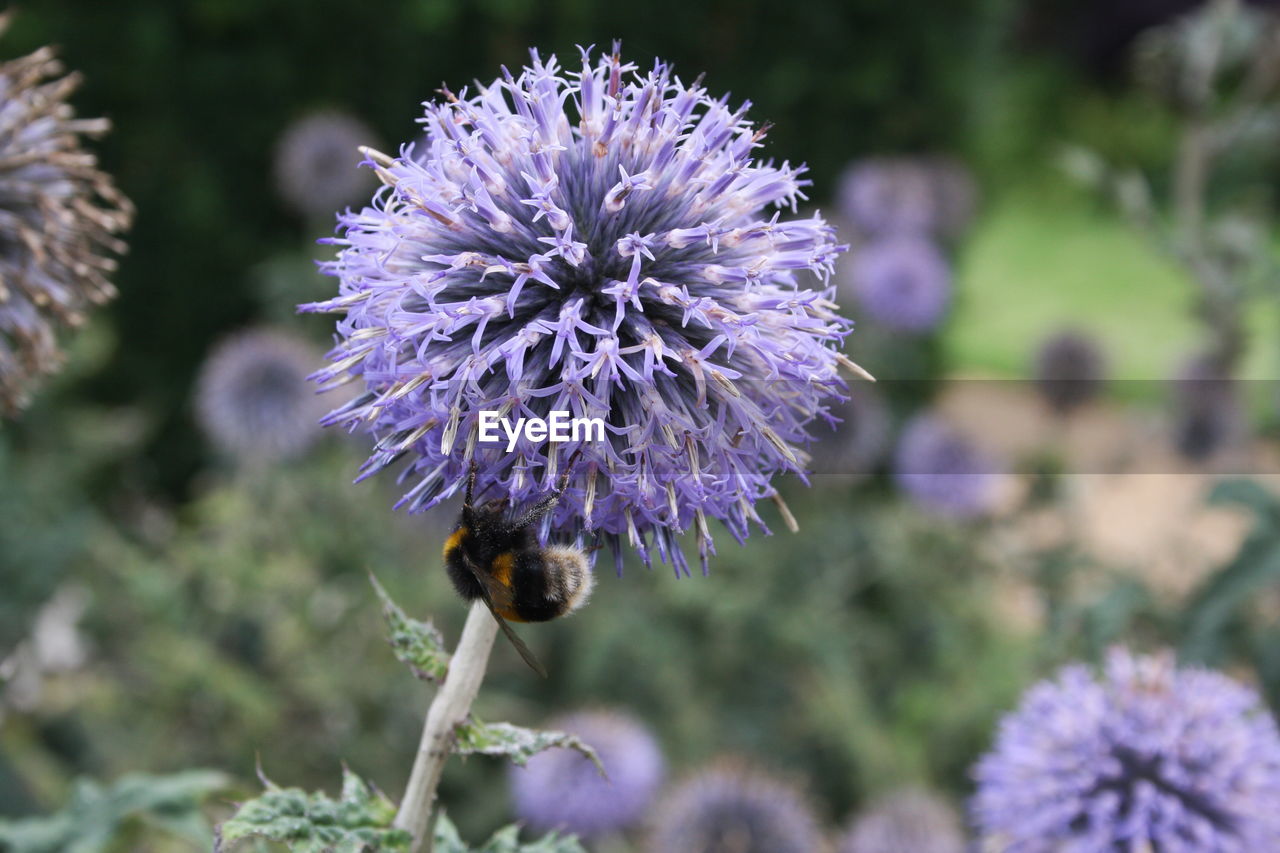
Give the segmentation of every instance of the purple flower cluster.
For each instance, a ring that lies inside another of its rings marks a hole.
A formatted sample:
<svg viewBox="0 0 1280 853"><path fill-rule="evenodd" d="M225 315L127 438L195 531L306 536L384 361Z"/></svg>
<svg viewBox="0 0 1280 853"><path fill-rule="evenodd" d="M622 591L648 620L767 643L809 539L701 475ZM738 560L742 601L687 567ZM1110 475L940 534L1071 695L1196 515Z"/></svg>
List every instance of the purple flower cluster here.
<svg viewBox="0 0 1280 853"><path fill-rule="evenodd" d="M195 405L200 425L220 451L232 458L251 463L299 457L321 434L316 422L325 410L307 380L318 354L310 344L289 334L271 329L257 329L237 334L221 342L206 359L197 382Z"/></svg>
<svg viewBox="0 0 1280 853"><path fill-rule="evenodd" d="M0 281L0 416L14 415L26 406L41 378L57 369L62 361L59 334L84 324L90 309L113 298L116 292L109 279L126 244L117 237L131 225L134 209L83 146L84 139L104 134L110 126L106 120L77 118L67 100L80 84L80 75L67 73L52 48L44 47L24 57L0 63ZM0 35L8 27L10 16L0 13Z"/></svg>
<svg viewBox="0 0 1280 853"><path fill-rule="evenodd" d="M1254 691L1210 670L1177 667L1171 655L1145 657L1118 650L1111 652L1100 675L1080 664L1067 667L1055 678L1031 688L1019 708L1003 720L994 748L976 767L978 790L972 807L975 821L988 842L1009 853L1083 853L1150 850L1162 853L1244 853L1280 849L1280 732Z"/></svg>
<svg viewBox="0 0 1280 853"><path fill-rule="evenodd" d="M358 381L365 391L329 415L326 423L371 430L379 440L362 473L368 476L407 456L410 487L401 504L413 511L429 509L457 492L472 458L480 457L478 493L519 503L546 493L572 454L581 452L564 498L538 531L599 535L612 549L620 571L623 541L649 563L653 549L681 575L690 571L676 538L694 529L704 569L712 547L707 519L719 518L740 542L760 519L753 504L775 496L774 475L803 469L809 421L845 387L836 370L848 361L837 352L851 324L837 313L827 281L841 247L821 217L783 217L802 197L804 168L754 158L766 130L748 122L745 111L680 80L661 62L642 74L614 53L596 58L584 49L579 70L566 72L535 53L524 71L426 105L425 137L393 158L370 151L368 161L384 184L369 207L342 215L338 257L325 270L339 279L339 296L305 309L343 314L331 365L315 377L325 388ZM485 409L513 419L562 411L606 421L606 442L545 444L521 437L511 451L478 442L478 420Z"/></svg>
<svg viewBox="0 0 1280 853"><path fill-rule="evenodd" d="M560 829L585 838L621 831L639 822L654 799L664 775L665 765L659 746L647 728L629 716L604 711L576 713L552 723L549 727L576 735L596 751L609 776L603 779L594 764L573 749L553 749L534 756L525 768L513 767L510 772L511 790L517 815L539 831Z"/></svg>
<svg viewBox="0 0 1280 853"><path fill-rule="evenodd" d="M894 460L894 475L899 488L921 507L937 514L957 518L977 517L990 510L997 495L1000 473L994 461L948 423L934 415L922 414L915 417L907 424L900 437Z"/></svg>
<svg viewBox="0 0 1280 853"><path fill-rule="evenodd" d="M874 803L866 813L858 817L837 846L838 853L965 853L966 841L959 816L947 802L924 790L910 788L891 793Z"/></svg>
<svg viewBox="0 0 1280 853"><path fill-rule="evenodd" d="M1035 356L1034 381L1041 396L1056 413L1064 415L1078 408L1095 397L1103 385L1105 370L1105 358L1097 342L1085 333L1068 330L1056 333L1043 342Z"/></svg>
<svg viewBox="0 0 1280 853"><path fill-rule="evenodd" d="M914 333L928 332L937 326L945 317L951 298L951 273L947 260L937 246L923 237L909 235L888 237L865 244L852 257L851 282L855 296L869 318L892 330Z"/></svg>
<svg viewBox="0 0 1280 853"><path fill-rule="evenodd" d="M917 334L934 330L944 319L951 300L951 267L938 242L959 234L971 218L975 194L972 180L959 165L946 161L900 159L871 159L853 164L842 178L839 197L842 212L854 225L862 239L848 268L847 283L857 301L873 321L891 330Z"/></svg>
<svg viewBox="0 0 1280 853"><path fill-rule="evenodd" d="M823 840L817 822L803 796L790 786L757 770L734 763L727 763L691 777L666 795L656 811L647 849L653 853L811 853L823 849Z"/></svg>
<svg viewBox="0 0 1280 853"><path fill-rule="evenodd" d="M278 194L289 206L301 215L319 218L332 216L334 210L367 197L372 181L368 172L359 168L361 160L360 147L374 144L373 133L364 123L344 112L326 111L303 116L287 127L276 146L274 169Z"/></svg>

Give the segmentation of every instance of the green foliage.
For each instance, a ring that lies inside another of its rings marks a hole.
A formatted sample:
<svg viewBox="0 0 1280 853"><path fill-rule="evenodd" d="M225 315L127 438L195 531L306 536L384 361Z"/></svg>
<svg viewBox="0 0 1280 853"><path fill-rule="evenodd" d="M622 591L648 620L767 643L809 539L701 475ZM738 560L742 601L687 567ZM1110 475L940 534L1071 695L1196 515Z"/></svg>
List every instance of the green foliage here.
<svg viewBox="0 0 1280 853"><path fill-rule="evenodd" d="M482 847L470 848L462 840L456 828L446 814L442 813L437 816L434 831L433 853L586 853L574 836L563 836L555 832L533 842L521 843L519 839L519 827L514 825L505 827L497 832Z"/></svg>
<svg viewBox="0 0 1280 853"><path fill-rule="evenodd" d="M595 750L575 736L563 732L531 730L506 723L483 723L472 717L457 728L455 751L460 754L479 754L505 757L520 766L524 766L528 760L538 753L551 748L570 748L576 750L593 763L601 774L607 778L607 774Z"/></svg>
<svg viewBox="0 0 1280 853"><path fill-rule="evenodd" d="M1233 558L1205 581L1189 600L1182 619L1180 655L1185 660L1219 666L1236 654L1249 659L1256 665L1273 702L1280 698L1280 672L1273 647L1276 634L1275 626L1253 607L1265 593L1280 588L1280 499L1253 480L1231 480L1219 484L1210 497L1211 504L1244 506L1254 514L1254 527Z"/></svg>
<svg viewBox="0 0 1280 853"><path fill-rule="evenodd" d="M228 849L224 845L252 837L260 837L286 843L294 853L363 853L367 851L407 851L411 840L409 833L391 827L396 811L395 804L351 771L344 768L342 791L338 800L331 799L323 792L309 793L297 788L281 788L264 779L267 789L263 794L240 805L234 816L219 826L217 850Z"/></svg>
<svg viewBox="0 0 1280 853"><path fill-rule="evenodd" d="M128 841L137 824L142 823L189 842L196 849L208 849L213 837L199 809L199 803L210 794L228 787L228 780L222 773L209 771L190 771L168 776L129 774L107 787L86 778L78 780L65 807L54 815L9 821L0 820L0 849L8 853L105 853L109 851L134 849Z"/></svg>
<svg viewBox="0 0 1280 853"><path fill-rule="evenodd" d="M450 657L445 648L443 638L432 623L411 619L404 612L391 598L372 573L370 580L381 602L389 633L388 638L397 659L409 666L416 676L424 680L438 682L444 679L447 672Z"/></svg>

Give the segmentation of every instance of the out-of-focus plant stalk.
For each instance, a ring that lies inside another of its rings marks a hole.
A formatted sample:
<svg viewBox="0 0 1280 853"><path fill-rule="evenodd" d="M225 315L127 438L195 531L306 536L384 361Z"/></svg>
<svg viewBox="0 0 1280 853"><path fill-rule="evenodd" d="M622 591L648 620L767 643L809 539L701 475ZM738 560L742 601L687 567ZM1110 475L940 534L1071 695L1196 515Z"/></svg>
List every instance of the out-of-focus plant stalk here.
<svg viewBox="0 0 1280 853"><path fill-rule="evenodd" d="M497 622L482 601L476 601L471 608L458 644L450 661L448 672L429 708L411 775L394 822L395 827L409 832L414 838L410 853L430 853L432 847L431 816L442 771L451 753L457 726L465 721L482 682L498 628Z"/></svg>
<svg viewBox="0 0 1280 853"><path fill-rule="evenodd" d="M1202 116L1197 114L1187 119L1179 145L1174 177L1175 248L1201 288L1199 310L1209 332L1208 357L1214 371L1223 376L1231 376L1243 353L1244 342L1242 291L1221 266L1213 260L1208 250L1206 227L1206 194L1216 151L1214 127Z"/></svg>

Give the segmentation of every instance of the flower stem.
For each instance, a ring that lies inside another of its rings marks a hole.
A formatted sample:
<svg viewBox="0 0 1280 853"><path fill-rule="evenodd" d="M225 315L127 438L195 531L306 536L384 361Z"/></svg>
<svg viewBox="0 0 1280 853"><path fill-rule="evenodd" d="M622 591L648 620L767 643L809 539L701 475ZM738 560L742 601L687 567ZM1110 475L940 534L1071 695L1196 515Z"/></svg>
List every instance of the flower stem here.
<svg viewBox="0 0 1280 853"><path fill-rule="evenodd" d="M456 727L465 720L481 685L498 628L496 621L483 602L475 601L470 611L444 681L429 708L411 775L394 822L395 827L409 832L414 837L410 853L430 853L432 842L428 829L437 789L444 766L451 752Z"/></svg>

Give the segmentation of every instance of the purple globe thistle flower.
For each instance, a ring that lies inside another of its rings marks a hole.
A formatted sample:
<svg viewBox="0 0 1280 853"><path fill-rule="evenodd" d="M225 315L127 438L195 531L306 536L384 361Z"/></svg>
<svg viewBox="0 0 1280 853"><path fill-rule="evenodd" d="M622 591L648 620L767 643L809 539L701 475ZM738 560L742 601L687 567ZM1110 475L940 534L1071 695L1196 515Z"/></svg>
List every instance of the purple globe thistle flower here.
<svg viewBox="0 0 1280 853"><path fill-rule="evenodd" d="M940 218L937 189L934 177L922 162L909 158L873 158L853 163L842 175L838 190L839 209L863 234L874 235L907 234L928 234L935 230Z"/></svg>
<svg viewBox="0 0 1280 853"><path fill-rule="evenodd" d="M372 181L369 173L359 167L362 159L359 148L375 144L373 132L361 121L347 114L335 111L323 111L302 117L287 127L276 145L274 169L278 194L288 205L303 216L319 218L332 216L334 211L368 197Z"/></svg>
<svg viewBox="0 0 1280 853"><path fill-rule="evenodd" d="M217 448L232 458L255 462L295 458L308 449L320 435L317 421L325 409L308 380L318 354L309 344L283 332L265 329L240 333L220 343L204 362L197 382L196 411L200 425Z"/></svg>
<svg viewBox="0 0 1280 853"><path fill-rule="evenodd" d="M965 853L966 841L959 816L947 802L923 790L905 789L886 796L873 804L868 812L858 817L838 845L838 853Z"/></svg>
<svg viewBox="0 0 1280 853"><path fill-rule="evenodd" d="M822 835L805 798L794 788L759 771L734 763L727 763L689 778L665 796L655 811L648 847L652 853L812 853L823 848Z"/></svg>
<svg viewBox="0 0 1280 853"><path fill-rule="evenodd" d="M1093 338L1083 333L1072 331L1062 331L1048 338L1040 347L1035 356L1034 378L1037 389L1047 404L1059 415L1065 415L1096 397L1104 381L1105 359L1099 346Z"/></svg>
<svg viewBox="0 0 1280 853"><path fill-rule="evenodd" d="M1173 444L1178 453L1191 462L1203 462L1221 450L1243 440L1247 428L1246 417L1233 380L1204 356L1195 356L1182 366L1173 382Z"/></svg>
<svg viewBox="0 0 1280 853"><path fill-rule="evenodd" d="M409 511L426 510L457 492L473 457L482 457L477 492L519 504L549 491L572 454L581 452L564 496L538 533L593 531L611 546L620 572L622 537L649 564L651 546L681 574L690 572L676 539L680 531L695 529L704 570L712 545L706 518L720 518L739 542L747 536L756 500L776 497L773 476L802 469L808 422L844 387L836 367L852 364L836 351L851 325L837 314L827 282L840 247L821 217L783 218L802 196L804 168L753 159L765 132L696 83L685 85L661 62L642 75L615 54L595 59L584 49L580 71L562 73L555 59L533 58L522 72L426 106L424 142L402 148L398 160L369 151L370 163L385 184L370 207L342 215L338 257L325 270L339 279L340 296L305 309L345 314L330 367L315 376L327 388L356 379L365 392L329 415L326 423L369 428L379 439L365 477L408 455ZM520 435L508 451L479 442L479 419L485 410L513 420L562 412L606 422L605 441L550 443Z"/></svg>
<svg viewBox="0 0 1280 853"><path fill-rule="evenodd" d="M1082 665L1073 665L1027 692L1020 707L1002 721L994 748L976 767L978 789L973 805L974 819L984 835L1012 853L1085 853L1089 851L1139 851L1221 853L1280 849L1280 732L1254 691L1210 670L1177 667L1171 654L1145 658L1115 649L1100 675Z"/></svg>
<svg viewBox="0 0 1280 853"><path fill-rule="evenodd" d="M859 304L873 320L889 329L913 333L928 332L935 328L946 315L951 295L951 273L946 259L934 244L923 238L911 236L896 236L877 240L859 247L851 258L849 283Z"/></svg>
<svg viewBox="0 0 1280 853"><path fill-rule="evenodd" d="M576 735L596 750L610 778L603 780L594 764L573 749L554 749L538 754L523 768L513 766L510 773L511 789L517 815L533 827L542 831L560 829L587 839L624 830L640 820L652 802L663 779L665 764L658 744L647 728L632 718L612 711L574 713L549 726Z"/></svg>
<svg viewBox="0 0 1280 853"><path fill-rule="evenodd" d="M129 228L133 212L130 203L116 190L110 177L97 168L95 158L81 147L83 138L101 135L110 128L106 119L77 119L66 101L82 81L78 74L67 74L50 47L0 65L0 415L12 415L25 406L39 377L55 371L63 361L57 338L59 330L83 325L89 307L104 303L116 294L106 276L117 267L113 255L123 252L126 245L114 236ZM0 35L8 27L9 15L0 15Z"/></svg>
<svg viewBox="0 0 1280 853"><path fill-rule="evenodd" d="M954 428L936 416L926 414L916 416L905 427L899 441L894 460L894 475L899 488L921 507L939 515L961 518L978 516L990 510L997 495L999 472L994 462Z"/></svg>
<svg viewBox="0 0 1280 853"><path fill-rule="evenodd" d="M820 436L811 449L813 455L815 475L864 476L870 473L881 460L888 446L891 430L890 412L881 395L868 385L850 389L848 399L832 407L830 417L839 419L831 434Z"/></svg>

